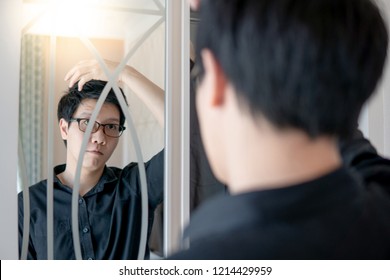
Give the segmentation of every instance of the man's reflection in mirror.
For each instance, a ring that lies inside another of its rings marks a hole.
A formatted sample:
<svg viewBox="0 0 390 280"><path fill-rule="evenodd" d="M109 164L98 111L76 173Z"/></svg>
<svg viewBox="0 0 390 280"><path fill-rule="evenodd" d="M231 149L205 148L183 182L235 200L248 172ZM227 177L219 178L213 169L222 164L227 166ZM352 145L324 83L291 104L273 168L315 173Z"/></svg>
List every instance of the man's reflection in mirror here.
<svg viewBox="0 0 390 280"><path fill-rule="evenodd" d="M130 163L123 168L108 167L106 163L114 151L125 128L125 116L113 90L111 89L98 115L88 142L81 169L78 213L82 259L136 259L138 254L141 226L141 188L137 163ZM69 90L64 94L59 102L57 112L59 129L66 146L66 163L58 166L54 167L54 188L53 192L54 206L54 259L75 259L71 225L71 209L72 191L75 182L76 168L84 134L97 102L108 81L96 61L82 61L73 67L64 78L69 82ZM46 203L47 179L30 186L30 230L27 259L47 259L47 222ZM135 92L150 110L163 128L164 112L164 91L132 67L126 66L118 78L118 84L127 86ZM150 234L155 208L163 201L163 189L164 157L162 150L145 163L148 190L149 224L148 235ZM18 194L19 204L19 252L22 246L23 222L23 192ZM106 64L112 71L118 64L106 60ZM145 258L149 258L150 253L147 245Z"/></svg>

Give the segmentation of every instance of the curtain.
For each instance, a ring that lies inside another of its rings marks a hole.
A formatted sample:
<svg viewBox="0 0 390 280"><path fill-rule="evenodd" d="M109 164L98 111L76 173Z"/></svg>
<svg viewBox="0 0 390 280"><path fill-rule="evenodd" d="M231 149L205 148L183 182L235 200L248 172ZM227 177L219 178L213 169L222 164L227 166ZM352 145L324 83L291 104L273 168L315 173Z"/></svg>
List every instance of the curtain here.
<svg viewBox="0 0 390 280"><path fill-rule="evenodd" d="M45 66L44 43L45 37L37 35L26 34L22 38L21 54L20 81L19 116L19 140L18 183L18 191L22 190L23 187L27 187L41 180L42 174L44 130L44 123L43 119L44 109L44 90Z"/></svg>

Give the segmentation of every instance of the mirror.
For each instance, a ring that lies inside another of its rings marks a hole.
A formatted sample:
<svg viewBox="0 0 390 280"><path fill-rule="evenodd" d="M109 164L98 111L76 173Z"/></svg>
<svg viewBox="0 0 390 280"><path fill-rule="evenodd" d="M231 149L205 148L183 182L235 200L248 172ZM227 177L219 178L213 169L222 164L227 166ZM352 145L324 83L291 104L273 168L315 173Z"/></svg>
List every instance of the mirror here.
<svg viewBox="0 0 390 280"><path fill-rule="evenodd" d="M56 113L58 102L69 85L64 80L66 73L79 61L89 59L105 59L118 62L126 60L126 64L131 65L158 86L164 90L165 70L165 0L92 0L84 1L70 0L64 1L24 0L23 5L23 23L20 72L19 140L18 192L50 176L54 166L65 163L66 157L66 149L60 134ZM143 161L147 161L164 147L164 132L153 115L135 93L130 88L124 88L133 122L141 148ZM122 168L129 163L138 161L130 128L126 129L107 165ZM150 247L157 257L162 256L162 229L154 229L151 239Z"/></svg>

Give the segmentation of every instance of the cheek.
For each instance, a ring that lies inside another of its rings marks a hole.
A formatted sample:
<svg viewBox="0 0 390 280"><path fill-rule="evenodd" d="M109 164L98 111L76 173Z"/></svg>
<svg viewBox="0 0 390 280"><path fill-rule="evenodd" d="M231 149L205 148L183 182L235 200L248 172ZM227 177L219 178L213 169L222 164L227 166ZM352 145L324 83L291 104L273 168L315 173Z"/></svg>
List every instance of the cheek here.
<svg viewBox="0 0 390 280"><path fill-rule="evenodd" d="M119 139L114 139L108 143L107 144L108 155L111 156L114 151L116 148L119 142Z"/></svg>
<svg viewBox="0 0 390 280"><path fill-rule="evenodd" d="M83 134L75 133L69 133L67 139L67 149L71 149L73 152L78 154L81 148L82 143L83 139Z"/></svg>

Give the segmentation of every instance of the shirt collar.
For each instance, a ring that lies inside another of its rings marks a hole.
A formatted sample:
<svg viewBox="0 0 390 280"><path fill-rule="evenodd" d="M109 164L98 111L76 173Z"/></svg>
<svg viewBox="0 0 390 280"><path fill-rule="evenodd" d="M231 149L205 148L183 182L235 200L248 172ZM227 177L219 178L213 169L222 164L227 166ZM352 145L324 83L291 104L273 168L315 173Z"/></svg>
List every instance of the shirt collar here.
<svg viewBox="0 0 390 280"><path fill-rule="evenodd" d="M101 192L104 188L104 187L109 184L119 179L118 178L113 170L109 167L105 166L101 177L96 185L90 192L94 193ZM65 187L62 183L57 176L59 174L65 171L66 167L66 164L60 164L62 165L55 166L54 169L54 176L53 181L60 186Z"/></svg>
<svg viewBox="0 0 390 280"><path fill-rule="evenodd" d="M234 229L249 225L256 221L263 223L269 223L302 213L302 211L322 211L331 205L343 203L347 200L351 201L354 197L360 199L359 193L363 192L363 188L358 179L343 167L326 175L311 181L282 188L265 190L228 196L222 195L210 200L200 207L194 214L191 219L191 223L185 232L185 236L192 240L218 232L228 232Z"/></svg>

